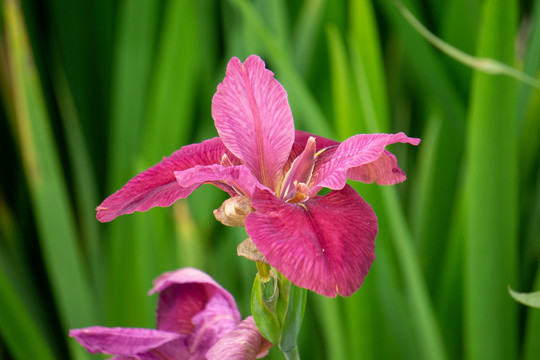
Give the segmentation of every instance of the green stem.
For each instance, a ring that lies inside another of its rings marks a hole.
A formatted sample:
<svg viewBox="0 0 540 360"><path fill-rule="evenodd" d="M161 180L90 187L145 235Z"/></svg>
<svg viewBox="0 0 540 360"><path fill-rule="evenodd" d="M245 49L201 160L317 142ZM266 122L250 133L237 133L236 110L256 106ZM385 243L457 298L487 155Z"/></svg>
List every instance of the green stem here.
<svg viewBox="0 0 540 360"><path fill-rule="evenodd" d="M284 356L286 360L300 360L300 357L299 352L297 347L295 347L291 350L286 352L287 351L283 351Z"/></svg>

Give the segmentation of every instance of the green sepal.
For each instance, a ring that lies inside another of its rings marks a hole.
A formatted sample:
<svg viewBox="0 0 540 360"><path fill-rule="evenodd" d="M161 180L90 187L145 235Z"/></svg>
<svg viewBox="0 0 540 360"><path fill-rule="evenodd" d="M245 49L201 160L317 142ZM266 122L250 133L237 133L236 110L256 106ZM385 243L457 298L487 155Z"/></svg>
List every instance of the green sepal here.
<svg viewBox="0 0 540 360"><path fill-rule="evenodd" d="M270 280L266 282L262 282L258 273L257 272L252 290L251 303L251 309L256 325L260 332L266 339L274 344L278 344L280 337L280 323L276 311L276 306L278 302L279 293L278 280L277 276L271 276Z"/></svg>

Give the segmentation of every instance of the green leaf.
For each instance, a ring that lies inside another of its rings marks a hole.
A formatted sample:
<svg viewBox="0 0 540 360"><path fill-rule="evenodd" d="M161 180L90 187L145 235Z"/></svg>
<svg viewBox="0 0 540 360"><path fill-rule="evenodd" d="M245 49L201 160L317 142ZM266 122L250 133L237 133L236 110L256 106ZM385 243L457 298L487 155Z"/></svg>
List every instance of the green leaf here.
<svg viewBox="0 0 540 360"><path fill-rule="evenodd" d="M516 104L517 82L506 77L494 76L474 71L471 98L471 107L468 120L468 144L466 186L466 210L465 273L465 344L467 357L472 360L479 359L506 359L515 357L517 350L517 306L504 291L507 284L516 282L517 230L518 221L517 192L517 143ZM516 26L516 2L507 0L488 0L483 3L477 56L494 58L506 63L512 63L514 59L514 45Z"/></svg>
<svg viewBox="0 0 540 360"><path fill-rule="evenodd" d="M275 344L279 343L280 335L280 322L276 310L278 299L280 294L277 277L271 277L269 282L262 282L260 279L259 273L257 273L253 284L251 299L251 311L258 329L267 340Z"/></svg>
<svg viewBox="0 0 540 360"><path fill-rule="evenodd" d="M82 327L91 324L96 317L93 296L90 289L88 274L84 268L77 241L74 213L71 207L59 161L59 157L51 130L44 98L23 22L23 18L17 1L9 0L3 2L6 25L7 45L12 84L13 97L15 102L16 132L19 138L26 176L30 190L33 209L36 218L47 274L51 282L54 299L60 316L62 327L65 332L70 328ZM86 357L79 345L70 343L73 357L82 359Z"/></svg>
<svg viewBox="0 0 540 360"><path fill-rule="evenodd" d="M521 292L517 292L513 290L512 290L509 285L508 290L510 294L514 299L522 304L523 304L530 307L540 308L540 291L536 292L525 293Z"/></svg>

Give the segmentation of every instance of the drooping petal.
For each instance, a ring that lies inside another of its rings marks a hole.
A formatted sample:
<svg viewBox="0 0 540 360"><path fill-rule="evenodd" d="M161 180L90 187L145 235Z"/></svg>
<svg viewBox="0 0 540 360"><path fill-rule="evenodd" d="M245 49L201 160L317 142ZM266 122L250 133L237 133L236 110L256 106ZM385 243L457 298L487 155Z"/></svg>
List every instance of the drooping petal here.
<svg viewBox="0 0 540 360"><path fill-rule="evenodd" d="M238 192L250 197L256 187L263 187L251 173L247 167L243 165L233 166L209 165L207 166L197 166L181 171L175 171L174 174L179 185L184 189L193 191L204 183L210 183L215 184L226 183Z"/></svg>
<svg viewBox="0 0 540 360"><path fill-rule="evenodd" d="M252 316L249 316L236 326L234 330L230 332L218 341L210 350L207 354L207 360L220 360L224 359L233 360L252 360L257 358L261 358L267 355L269 348L273 345L264 338L259 332Z"/></svg>
<svg viewBox="0 0 540 360"><path fill-rule="evenodd" d="M371 183L375 182L379 185L391 185L406 181L406 174L398 167L396 156L386 150L385 150L378 159L370 163L357 167L351 168L347 170L347 178L349 179L366 183Z"/></svg>
<svg viewBox="0 0 540 360"><path fill-rule="evenodd" d="M361 285L375 257L374 250L374 241L378 230L376 217L372 209L351 186L347 185L342 190L333 191L322 197L316 197L299 204L283 202L267 190L256 190L251 202L257 211L249 214L246 219L246 231L259 250L266 258L268 262L295 284L332 298L337 295L348 296L355 292Z"/></svg>
<svg viewBox="0 0 540 360"><path fill-rule="evenodd" d="M103 201L97 208L97 219L102 222L108 222L121 215L132 213L136 211L145 211L156 206L164 207L169 206L178 199L183 198L190 194L194 189L181 187L177 182L174 172L191 168L198 165L204 165L219 164L223 155L228 153L228 157L238 161L225 147L218 137L196 144L189 145L182 148L152 167L134 177L126 185ZM232 189L216 184L221 188L232 193Z"/></svg>
<svg viewBox="0 0 540 360"><path fill-rule="evenodd" d="M273 73L265 68L264 62L257 56L251 56L242 64L238 58L232 58L228 64L225 79L218 86L212 102L212 113L218 133L226 146L234 155L241 159L259 181L270 188L275 189L280 178L283 167L288 158L291 147L294 141L294 124L286 92L279 82L273 77Z"/></svg>
<svg viewBox="0 0 540 360"><path fill-rule="evenodd" d="M415 145L419 145L420 139L407 137L405 134L401 132L397 134L364 134L356 135L346 140L339 145L331 157L327 157L327 159L318 169L314 185L311 191L311 195L315 194L323 187L337 190L341 189L345 186L347 177L347 170L377 161L382 156L386 157L385 148L386 146L397 142L408 143ZM393 166L388 168L383 165L393 165L391 161L385 161L383 160L376 163L378 171L382 172L381 179L390 179L393 177L385 172L395 171Z"/></svg>
<svg viewBox="0 0 540 360"><path fill-rule="evenodd" d="M73 337L91 353L103 353L112 355L127 356L133 356L138 359L145 360L152 360L159 359L158 355L162 354L164 358L172 360L188 359L183 357L181 347L173 345L179 345L184 337L180 334L150 329L128 328L89 327L89 328L70 330L69 336Z"/></svg>
<svg viewBox="0 0 540 360"><path fill-rule="evenodd" d="M210 301L217 295L226 301L220 303L224 306L221 310L230 317L237 323L242 319L238 310L233 296L223 288L213 279L208 275L201 271L193 268L184 268L172 272L164 273L154 281L154 287L151 289L150 294L160 292L157 315L157 329L162 330L176 332L183 334L189 334L194 331L195 325L192 319L205 308Z"/></svg>

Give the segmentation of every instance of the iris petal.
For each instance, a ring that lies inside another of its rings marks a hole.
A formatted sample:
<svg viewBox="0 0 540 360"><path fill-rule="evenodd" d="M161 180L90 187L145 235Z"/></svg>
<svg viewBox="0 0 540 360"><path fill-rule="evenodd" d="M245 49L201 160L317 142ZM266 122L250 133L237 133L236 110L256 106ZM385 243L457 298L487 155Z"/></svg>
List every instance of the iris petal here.
<svg viewBox="0 0 540 360"><path fill-rule="evenodd" d="M226 77L218 87L212 102L212 113L218 133L226 146L231 152L241 159L259 181L272 189L276 188L284 165L288 158L294 139L294 124L286 92L280 83L273 77L273 73L265 67L264 63L258 56L251 56L242 64L238 58L232 58L227 66Z"/></svg>
<svg viewBox="0 0 540 360"><path fill-rule="evenodd" d="M225 183L236 191L243 195L251 196L256 187L264 187L251 173L247 167L243 165L233 166L209 165L207 166L196 166L186 170L174 172L178 183L184 189L193 191L204 183L211 183L218 186L221 183Z"/></svg>
<svg viewBox="0 0 540 360"><path fill-rule="evenodd" d="M191 333L194 329L193 317L204 309L214 296L218 296L227 302L219 302L224 305L220 310L229 317L232 317L236 323L240 321L241 317L236 305L236 303L232 295L206 274L196 269L190 268L184 268L179 270L163 274L154 281L154 286L149 294L160 292L157 315L157 328L161 330L177 332L185 334Z"/></svg>
<svg viewBox="0 0 540 360"><path fill-rule="evenodd" d="M191 168L198 165L220 164L223 155L228 153L228 157L238 163L237 159L227 150L220 139L216 137L205 141L199 144L194 144L183 147L157 164L136 176L119 190L104 200L102 204L96 208L98 221L105 222L110 221L121 215L132 213L136 211L145 211L156 206L164 207L169 206L177 200L190 194L195 189L180 187L173 172ZM232 194L233 190L225 185L216 185Z"/></svg>
<svg viewBox="0 0 540 360"><path fill-rule="evenodd" d="M233 360L250 360L265 356L272 344L262 337L257 328L252 316L249 316L236 326L236 328L218 341L210 350L207 354L207 360L220 360L224 359Z"/></svg>
<svg viewBox="0 0 540 360"><path fill-rule="evenodd" d="M169 332L149 329L129 328L90 327L83 329L75 329L70 331L69 335L73 337L91 353L104 353L113 355L136 356L141 359L152 359L156 358L149 352L153 351L166 344L183 338L182 334L177 334Z"/></svg>
<svg viewBox="0 0 540 360"><path fill-rule="evenodd" d="M310 194L316 194L321 188L325 187L337 190L345 186L349 169L354 168L375 162L378 171L382 173L381 178L383 182L387 177L392 178L385 173L396 171L391 161L382 161L377 162L382 155L385 160L389 159L385 150L385 146L398 142L409 143L417 146L421 139L407 137L403 132L397 134L360 134L349 138L339 145L331 157L327 157L326 161L319 166L317 173L317 177ZM390 164L390 169L384 166ZM354 169L351 174L356 175Z"/></svg>
<svg viewBox="0 0 540 360"><path fill-rule="evenodd" d="M268 262L295 284L332 298L337 295L348 296L355 292L361 285L375 257L374 250L374 241L378 230L376 217L372 209L353 188L347 185L341 190L331 192L325 196L312 198L300 204L288 203L276 198L271 192L264 190L256 190L251 202L257 211L249 214L246 219L246 231L261 253L265 256Z"/></svg>

